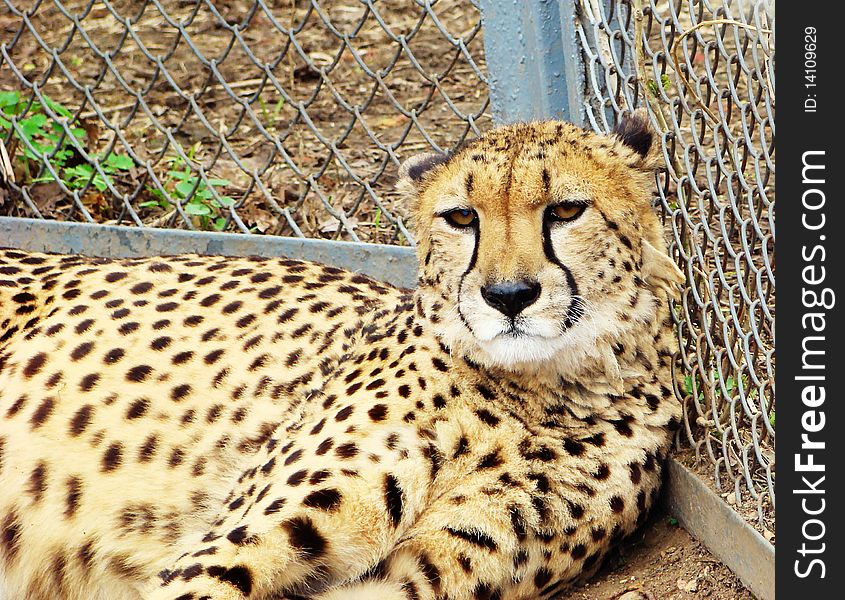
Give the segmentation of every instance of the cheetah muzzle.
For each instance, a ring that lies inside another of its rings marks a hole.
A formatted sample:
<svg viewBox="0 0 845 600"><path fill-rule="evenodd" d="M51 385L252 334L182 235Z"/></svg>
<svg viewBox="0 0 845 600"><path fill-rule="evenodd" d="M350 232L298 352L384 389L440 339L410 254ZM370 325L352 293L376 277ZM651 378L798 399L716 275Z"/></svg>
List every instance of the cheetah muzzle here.
<svg viewBox="0 0 845 600"><path fill-rule="evenodd" d="M412 293L334 267L288 259L181 256L118 260L0 250L0 599L233 600L296 597L317 600L514 600L552 597L595 570L610 547L641 524L658 493L661 467L681 410L669 387L675 342L667 298L684 278L668 256L650 202L651 138L644 120L634 115L610 136L600 136L557 122L521 124L495 130L451 154L413 157L400 170L399 188L412 205L418 241L419 285Z"/></svg>

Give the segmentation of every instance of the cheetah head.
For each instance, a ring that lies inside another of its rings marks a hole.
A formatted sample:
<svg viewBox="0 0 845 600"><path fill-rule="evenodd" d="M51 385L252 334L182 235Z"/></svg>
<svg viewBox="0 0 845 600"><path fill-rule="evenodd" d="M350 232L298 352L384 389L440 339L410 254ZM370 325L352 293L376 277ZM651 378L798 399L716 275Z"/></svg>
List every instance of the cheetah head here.
<svg viewBox="0 0 845 600"><path fill-rule="evenodd" d="M427 154L411 158L401 166L398 187L412 202L418 240L420 302L441 340L452 349L479 363L513 370L556 362L560 372L623 342L636 323L655 319L658 303L657 288L673 289L684 278L665 251L660 224L652 209L650 192L656 161L651 150L653 136L645 118L637 114L623 119L611 136L597 135L561 122L539 122L501 127L449 155Z"/></svg>

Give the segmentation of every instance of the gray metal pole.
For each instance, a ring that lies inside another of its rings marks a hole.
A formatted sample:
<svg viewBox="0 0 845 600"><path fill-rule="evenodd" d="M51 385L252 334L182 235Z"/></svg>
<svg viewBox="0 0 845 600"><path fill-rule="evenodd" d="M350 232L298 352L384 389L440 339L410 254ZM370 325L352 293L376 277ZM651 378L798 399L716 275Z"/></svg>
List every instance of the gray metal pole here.
<svg viewBox="0 0 845 600"><path fill-rule="evenodd" d="M554 118L566 120L582 126L585 122L583 106L584 70L575 30L576 0L481 0L482 20L494 120L498 123Z"/></svg>

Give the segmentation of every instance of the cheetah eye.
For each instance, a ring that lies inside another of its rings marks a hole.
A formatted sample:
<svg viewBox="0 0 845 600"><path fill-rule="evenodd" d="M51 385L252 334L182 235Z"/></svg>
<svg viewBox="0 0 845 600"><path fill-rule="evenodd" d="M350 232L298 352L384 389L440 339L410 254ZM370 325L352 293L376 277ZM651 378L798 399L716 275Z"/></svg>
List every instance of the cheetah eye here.
<svg viewBox="0 0 845 600"><path fill-rule="evenodd" d="M552 222L569 222L579 218L586 208L587 204L582 201L566 201L550 206L546 210L546 219Z"/></svg>
<svg viewBox="0 0 845 600"><path fill-rule="evenodd" d="M459 229L474 227L478 221L478 215L473 209L453 209L440 214L439 216L443 218L452 226Z"/></svg>

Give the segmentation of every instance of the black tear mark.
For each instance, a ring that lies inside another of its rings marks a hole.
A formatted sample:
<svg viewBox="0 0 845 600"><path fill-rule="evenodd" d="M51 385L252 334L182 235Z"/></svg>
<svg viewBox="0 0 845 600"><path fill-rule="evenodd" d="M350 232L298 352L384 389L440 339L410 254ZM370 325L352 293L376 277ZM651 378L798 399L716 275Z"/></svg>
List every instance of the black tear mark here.
<svg viewBox="0 0 845 600"><path fill-rule="evenodd" d="M566 316L562 323L562 328L564 332L578 322L584 314L584 307L575 278L570 270L559 260L554 251L551 236L551 223L548 219L544 219L543 224L543 249L547 259L561 269L565 275L572 299L568 308Z"/></svg>

